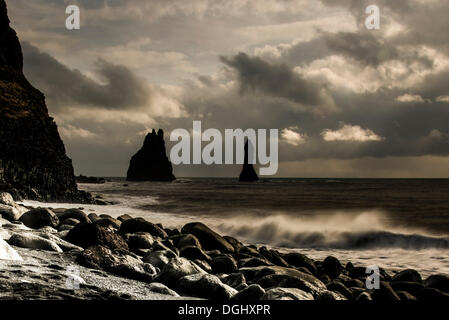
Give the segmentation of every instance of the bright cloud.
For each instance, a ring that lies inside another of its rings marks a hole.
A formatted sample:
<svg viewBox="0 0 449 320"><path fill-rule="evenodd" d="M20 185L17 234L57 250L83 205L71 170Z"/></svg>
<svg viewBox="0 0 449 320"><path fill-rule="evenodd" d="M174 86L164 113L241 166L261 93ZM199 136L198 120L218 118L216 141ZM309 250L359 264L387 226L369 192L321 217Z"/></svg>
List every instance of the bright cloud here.
<svg viewBox="0 0 449 320"><path fill-rule="evenodd" d="M282 130L281 135L282 139L288 144L295 146L305 143L306 137L302 134L298 132L297 133L298 127L290 127Z"/></svg>
<svg viewBox="0 0 449 320"><path fill-rule="evenodd" d="M416 95L410 94L403 94L405 95L398 96L396 99L396 101L404 103L414 103L412 102L420 103L424 103L425 101L420 95L414 94Z"/></svg>
<svg viewBox="0 0 449 320"><path fill-rule="evenodd" d="M361 127L356 125L352 125L346 124L348 125L344 125L339 129L334 131L329 129L324 130L321 134L325 141L357 141L361 142L374 141L380 141L384 139L369 129L364 129Z"/></svg>

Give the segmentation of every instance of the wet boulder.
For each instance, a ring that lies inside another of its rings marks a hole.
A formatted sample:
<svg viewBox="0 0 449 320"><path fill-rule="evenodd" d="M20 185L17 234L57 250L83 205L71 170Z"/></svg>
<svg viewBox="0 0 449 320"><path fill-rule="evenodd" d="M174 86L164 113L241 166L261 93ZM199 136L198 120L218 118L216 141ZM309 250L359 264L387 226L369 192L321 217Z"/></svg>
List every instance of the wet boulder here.
<svg viewBox="0 0 449 320"><path fill-rule="evenodd" d="M107 229L92 223L80 223L73 228L69 232L65 238L65 240L83 248L87 248L92 246L100 245L112 249L119 249L128 250L128 245L122 237Z"/></svg>
<svg viewBox="0 0 449 320"><path fill-rule="evenodd" d="M253 284L243 289L233 296L232 299L233 300L248 301L259 300L264 296L266 292L265 291L260 285L256 284Z"/></svg>
<svg viewBox="0 0 449 320"><path fill-rule="evenodd" d="M20 217L20 221L26 226L30 228L37 229L47 226L56 228L59 224L59 220L55 213L49 209L45 208L39 208L37 209L33 209L25 213Z"/></svg>
<svg viewBox="0 0 449 320"><path fill-rule="evenodd" d="M237 290L221 282L219 278L213 275L207 274L192 274L180 278L177 287L180 291L188 295L203 298L215 300L228 300L237 293Z"/></svg>
<svg viewBox="0 0 449 320"><path fill-rule="evenodd" d="M224 238L220 235L212 230L208 227L202 223L197 222L187 224L182 228L181 232L185 234L192 234L197 237L200 242L202 247L206 250L218 250L224 253L231 253L235 251L234 247Z"/></svg>
<svg viewBox="0 0 449 320"><path fill-rule="evenodd" d="M167 233L160 227L142 218L133 218L131 219L124 220L121 224L119 232L122 234L142 232L146 232L150 234L155 237L158 237L164 239L168 237Z"/></svg>

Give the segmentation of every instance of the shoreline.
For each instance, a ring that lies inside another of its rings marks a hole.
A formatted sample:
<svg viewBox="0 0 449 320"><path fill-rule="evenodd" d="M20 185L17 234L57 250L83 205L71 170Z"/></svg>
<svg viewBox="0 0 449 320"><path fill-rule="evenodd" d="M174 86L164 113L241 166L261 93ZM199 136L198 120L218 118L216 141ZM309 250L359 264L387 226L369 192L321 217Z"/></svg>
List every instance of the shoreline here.
<svg viewBox="0 0 449 320"><path fill-rule="evenodd" d="M78 209L53 209L44 208L27 211L16 221L1 220L0 235L23 259L22 263L5 260L0 260L4 270L0 276L0 286L4 288L2 298L15 299L26 282L27 292L22 294L32 299L54 299L65 298L92 299L165 299L198 298L217 300L277 300L281 299L330 301L335 300L375 300L379 301L445 299L449 298L449 277L444 275L434 275L425 279L415 270L403 270L398 273L379 269L380 290L366 288L366 266L347 264L343 265L337 258L330 256L323 260L314 260L298 252L285 253L262 246L246 245L234 238L220 235L202 223L189 223L179 230L166 228L159 224L154 224L144 219L131 217L124 212L118 219L105 215L88 214ZM79 290L69 290L65 287L68 278L73 278L66 270L70 265L78 271L74 278L79 285ZM33 279L27 282L17 281L17 273ZM147 294L137 295L131 288L145 288ZM121 280L129 288L123 292L118 284ZM11 207L19 205L10 202Z"/></svg>

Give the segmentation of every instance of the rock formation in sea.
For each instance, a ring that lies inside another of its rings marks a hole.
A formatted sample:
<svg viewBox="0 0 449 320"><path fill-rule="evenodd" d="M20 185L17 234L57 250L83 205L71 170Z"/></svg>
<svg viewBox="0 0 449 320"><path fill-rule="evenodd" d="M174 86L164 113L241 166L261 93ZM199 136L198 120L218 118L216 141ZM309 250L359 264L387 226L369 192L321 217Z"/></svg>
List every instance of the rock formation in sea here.
<svg viewBox="0 0 449 320"><path fill-rule="evenodd" d="M249 163L248 158L248 147L249 149L248 141L246 141L245 146L245 151L244 162L242 170L239 177L239 181L244 182L250 182L259 180L259 179L252 164Z"/></svg>
<svg viewBox="0 0 449 320"><path fill-rule="evenodd" d="M8 191L16 198L22 197L43 200L70 200L77 201L89 198L88 194L77 190L72 162L66 155L65 148L53 119L49 116L44 95L29 83L22 72L23 66L23 57L19 40L15 32L10 26L10 22L8 18L5 0L0 0L0 191Z"/></svg>
<svg viewBox="0 0 449 320"><path fill-rule="evenodd" d="M166 155L166 151L163 130L159 129L157 133L154 129L146 137L143 146L131 159L129 168L127 174L127 181L172 181L176 179L173 173L173 169L171 163Z"/></svg>

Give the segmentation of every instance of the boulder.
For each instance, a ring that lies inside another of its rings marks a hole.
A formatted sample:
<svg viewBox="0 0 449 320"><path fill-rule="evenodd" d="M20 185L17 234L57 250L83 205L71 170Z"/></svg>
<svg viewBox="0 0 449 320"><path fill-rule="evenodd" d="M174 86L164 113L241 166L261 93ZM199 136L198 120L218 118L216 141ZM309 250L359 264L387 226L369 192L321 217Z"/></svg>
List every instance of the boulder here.
<svg viewBox="0 0 449 320"><path fill-rule="evenodd" d="M421 291L419 295L417 297L419 301L427 302L432 303L445 303L449 302L449 294L438 289L428 287Z"/></svg>
<svg viewBox="0 0 449 320"><path fill-rule="evenodd" d="M303 267L309 270L312 274L316 274L317 273L317 269L313 261L309 258L303 254L295 252L290 253L286 254L283 257L288 264L294 267L298 268Z"/></svg>
<svg viewBox="0 0 449 320"><path fill-rule="evenodd" d="M395 292L402 291L403 291L407 292L416 297L420 295L421 292L424 288L423 284L415 282L411 282L401 281L403 282L397 281L395 281L390 283Z"/></svg>
<svg viewBox="0 0 449 320"><path fill-rule="evenodd" d="M400 299L398 295L396 293L392 288L389 283L385 282L386 281L381 281L380 284L380 288L378 289L372 290L374 291L370 294L374 301L387 302L399 301Z"/></svg>
<svg viewBox="0 0 449 320"><path fill-rule="evenodd" d="M128 250L128 246L124 239L119 235L116 234L103 227L90 223L80 223L70 230L65 239L66 240L78 246L85 248L92 246L100 245L112 249L121 249Z"/></svg>
<svg viewBox="0 0 449 320"><path fill-rule="evenodd" d="M373 300L371 296L368 292L363 292L361 293L357 296L355 300L358 301L371 301Z"/></svg>
<svg viewBox="0 0 449 320"><path fill-rule="evenodd" d="M161 268L165 266L172 259L177 258L177 256L173 251L169 250L164 250L160 251L157 251L149 253L142 258L143 261L151 264L156 267Z"/></svg>
<svg viewBox="0 0 449 320"><path fill-rule="evenodd" d="M2 239L0 237L0 260L4 260L21 261L23 260L21 256L6 242Z"/></svg>
<svg viewBox="0 0 449 320"><path fill-rule="evenodd" d="M297 271L299 272L294 276L283 274L273 274L264 276L256 281L256 282L264 288L280 287L291 288L297 288L316 296L320 293L327 290L325 285L319 280L310 275Z"/></svg>
<svg viewBox="0 0 449 320"><path fill-rule="evenodd" d="M62 225L69 225L74 226L80 223L80 221L74 218L69 218L64 220L59 224Z"/></svg>
<svg viewBox="0 0 449 320"><path fill-rule="evenodd" d="M332 279L334 279L338 278L343 268L340 262L337 258L331 256L327 256L329 257L326 257L322 264L321 268L323 273L327 275Z"/></svg>
<svg viewBox="0 0 449 320"><path fill-rule="evenodd" d="M244 247L243 243L236 239L236 238L229 236L224 236L223 238L235 248L233 249L237 252L243 247Z"/></svg>
<svg viewBox="0 0 449 320"><path fill-rule="evenodd" d="M130 234L127 238L128 245L130 250L134 251L138 249L151 249L154 243L154 238L148 233L141 232L134 234Z"/></svg>
<svg viewBox="0 0 449 320"><path fill-rule="evenodd" d="M107 271L119 276L131 279L147 282L151 282L155 276L156 270L153 266L147 263L143 263L138 259L128 254L124 254L123 251L117 250L111 250L105 247L97 245L88 248L78 255L77 262L84 267Z"/></svg>
<svg viewBox="0 0 449 320"><path fill-rule="evenodd" d="M50 233L40 232L37 235L45 239L47 239L57 244L64 252L73 250L76 251L81 251L84 249L82 248L60 238L60 237Z"/></svg>
<svg viewBox="0 0 449 320"><path fill-rule="evenodd" d="M180 256L186 258L190 260L194 260L196 259L209 262L211 259L204 251L199 248L195 246L186 246L181 248L180 252Z"/></svg>
<svg viewBox="0 0 449 320"><path fill-rule="evenodd" d="M201 245L198 239L198 238L191 234L187 234L183 235L182 234L178 236L177 235L177 240L175 243L176 247L180 249L187 246L195 246L201 249L202 249Z"/></svg>
<svg viewBox="0 0 449 320"><path fill-rule="evenodd" d="M449 293L449 276L437 274L438 275L432 275L427 278L424 282L424 285L429 288L432 288L440 290L446 293Z"/></svg>
<svg viewBox="0 0 449 320"><path fill-rule="evenodd" d="M209 263L208 262L204 260L194 259L193 262L207 273L211 273L213 272L211 267Z"/></svg>
<svg viewBox="0 0 449 320"><path fill-rule="evenodd" d="M0 192L0 204L1 204L9 206L15 206L16 204L11 194L10 194L6 192Z"/></svg>
<svg viewBox="0 0 449 320"><path fill-rule="evenodd" d="M185 276L199 273L204 274L206 272L194 263L184 258L180 257L177 257L172 259L166 264L162 268L160 272L153 281L160 282L170 287L174 287L178 282L179 279Z"/></svg>
<svg viewBox="0 0 449 320"><path fill-rule="evenodd" d="M243 274L239 273L231 273L233 274L225 275L224 276L220 278L222 282L236 289L239 287L242 287L242 285L246 284L246 280Z"/></svg>
<svg viewBox="0 0 449 320"><path fill-rule="evenodd" d="M132 218L134 219L129 219L122 222L120 228L120 233L123 234L129 233L146 232L150 234L155 237L163 238L164 239L168 237L168 236L164 230L158 226L142 218Z"/></svg>
<svg viewBox="0 0 449 320"><path fill-rule="evenodd" d="M126 220L132 219L132 217L128 214L122 214L124 215L120 215L117 219L121 221L122 222Z"/></svg>
<svg viewBox="0 0 449 320"><path fill-rule="evenodd" d="M171 163L166 155L164 136L163 130L159 129L157 133L153 128L153 131L146 136L143 146L131 159L127 174L127 181L172 181L176 179L173 173L173 169Z"/></svg>
<svg viewBox="0 0 449 320"><path fill-rule="evenodd" d="M256 284L252 284L245 288L240 291L231 298L233 300L248 301L259 300L264 296L266 292L265 291L260 285Z"/></svg>
<svg viewBox="0 0 449 320"><path fill-rule="evenodd" d="M260 255L262 255L262 256L273 264L278 266L285 267L289 267L289 265L282 257L277 251L273 250L268 250L265 248L261 248L259 251Z"/></svg>
<svg viewBox="0 0 449 320"><path fill-rule="evenodd" d="M203 298L215 300L228 300L237 293L237 290L221 282L219 278L213 275L200 273L196 274L188 275L181 278L179 280L177 287L180 291L188 295Z"/></svg>
<svg viewBox="0 0 449 320"><path fill-rule="evenodd" d="M53 213L50 209L44 208L39 208L37 209L33 209L25 213L20 217L20 221L24 223L24 225L30 228L37 229L47 226L56 228L59 224L59 220L55 213Z"/></svg>
<svg viewBox="0 0 449 320"><path fill-rule="evenodd" d="M396 292L399 297L401 301L417 301L417 298L409 293L405 291L396 291Z"/></svg>
<svg viewBox="0 0 449 320"><path fill-rule="evenodd" d="M155 282L148 284L148 288L150 291L158 293L175 297L179 297L179 294L177 293L173 290L168 288L168 287L163 284Z"/></svg>
<svg viewBox="0 0 449 320"><path fill-rule="evenodd" d="M406 269L394 275L392 279L393 282L411 282L422 283L422 279L420 274L415 270L411 269Z"/></svg>
<svg viewBox="0 0 449 320"><path fill-rule="evenodd" d="M10 221L15 221L19 220L22 214L16 207L2 204L0 204L0 216Z"/></svg>
<svg viewBox="0 0 449 320"><path fill-rule="evenodd" d="M224 273L228 274L236 272L238 270L238 266L236 261L235 260L235 259L228 255L223 255L213 258L210 262L210 264L214 273Z"/></svg>
<svg viewBox="0 0 449 320"><path fill-rule="evenodd" d="M68 209L60 213L57 213L59 220L63 223L65 220L70 218L75 219L81 222L88 223L92 222L91 221L86 213L79 209L73 208L72 209Z"/></svg>
<svg viewBox="0 0 449 320"><path fill-rule="evenodd" d="M202 247L206 250L219 250L224 253L230 253L234 252L234 248L228 241L218 234L202 223L197 222L187 224L182 228L181 232L185 234L192 234L197 237L200 242Z"/></svg>
<svg viewBox="0 0 449 320"><path fill-rule="evenodd" d="M249 267L268 266L273 264L267 260L262 258L252 257L251 258L245 259L240 260L239 262L241 267Z"/></svg>
<svg viewBox="0 0 449 320"><path fill-rule="evenodd" d="M64 251L54 242L48 239L29 233L24 233L22 234L14 233L8 241L9 245L20 247L34 249L39 249L49 251L60 252Z"/></svg>
<svg viewBox="0 0 449 320"><path fill-rule="evenodd" d="M100 219L96 220L95 223L96 224L103 227L108 228L119 229L121 225L121 221L117 219L110 217L100 217Z"/></svg>
<svg viewBox="0 0 449 320"><path fill-rule="evenodd" d="M316 302L317 301L318 301L326 303L335 301L348 300L345 296L338 292L330 291L324 291L320 293L315 297Z"/></svg>
<svg viewBox="0 0 449 320"><path fill-rule="evenodd" d="M353 294L345 285L338 281L333 281L326 286L328 290L340 293L341 294L349 300L353 300L354 298Z"/></svg>
<svg viewBox="0 0 449 320"><path fill-rule="evenodd" d="M261 301L262 300L314 300L314 298L311 294L299 289L295 288L287 288L277 287L279 288L274 288L267 290L263 297L262 295Z"/></svg>

